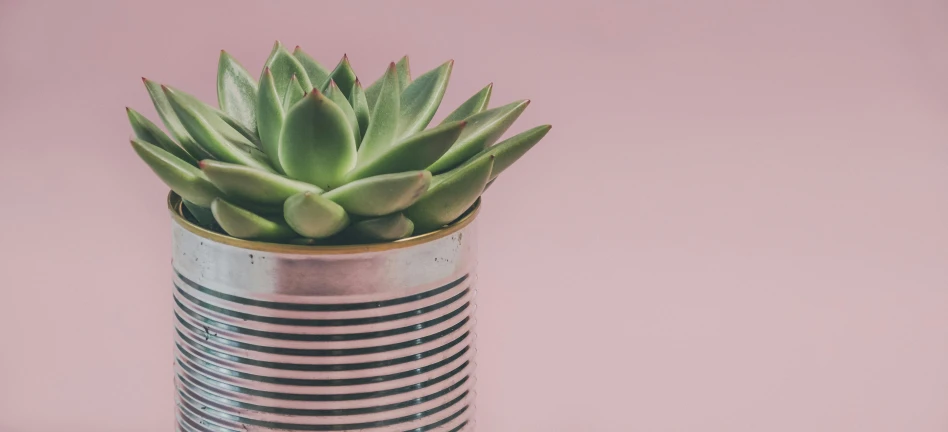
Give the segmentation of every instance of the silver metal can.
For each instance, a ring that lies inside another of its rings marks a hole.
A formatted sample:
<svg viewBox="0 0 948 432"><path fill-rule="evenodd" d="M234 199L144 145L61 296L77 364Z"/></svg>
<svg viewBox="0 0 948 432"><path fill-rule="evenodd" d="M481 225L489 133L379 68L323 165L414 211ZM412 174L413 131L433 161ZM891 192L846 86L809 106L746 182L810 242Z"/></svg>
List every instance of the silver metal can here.
<svg viewBox="0 0 948 432"><path fill-rule="evenodd" d="M168 198L173 221L173 290L176 417L179 431L196 432L291 431L448 432L473 430L475 369L474 318L475 274L477 247L476 219L478 204L457 222L439 231L390 243L353 246L309 246L276 244L239 240L200 228L185 218L179 197L172 193Z"/></svg>

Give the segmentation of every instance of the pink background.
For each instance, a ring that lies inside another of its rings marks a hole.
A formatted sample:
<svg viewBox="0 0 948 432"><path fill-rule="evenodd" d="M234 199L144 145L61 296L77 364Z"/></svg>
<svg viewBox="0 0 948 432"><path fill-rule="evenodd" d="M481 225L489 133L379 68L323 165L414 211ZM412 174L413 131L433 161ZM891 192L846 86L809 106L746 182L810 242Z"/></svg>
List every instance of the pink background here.
<svg viewBox="0 0 948 432"><path fill-rule="evenodd" d="M948 429L948 26L948 4L944 0L626 1L309 2L261 1L34 2L4 0L0 2L0 186L4 211L0 213L0 432L168 431L172 429L170 235L162 185L130 150L124 107L129 104L157 120L139 77L164 81L213 101L218 50L226 48L256 74L275 39L302 45L324 63L334 64L346 51L365 82L374 80L389 62L408 52L416 74L453 57L457 63L444 104L452 108L489 81L495 82L494 104L527 97L534 101L512 132L551 122L553 132L484 196L480 299L478 430L490 432L622 431L713 432L881 431L942 432Z"/></svg>

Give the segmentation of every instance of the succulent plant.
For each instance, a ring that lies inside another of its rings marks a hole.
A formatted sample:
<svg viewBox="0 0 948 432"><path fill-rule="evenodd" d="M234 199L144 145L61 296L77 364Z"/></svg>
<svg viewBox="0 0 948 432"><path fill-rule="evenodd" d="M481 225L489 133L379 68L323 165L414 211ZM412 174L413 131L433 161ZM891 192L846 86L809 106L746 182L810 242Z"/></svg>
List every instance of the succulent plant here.
<svg viewBox="0 0 948 432"><path fill-rule="evenodd" d="M453 66L450 60L412 80L407 56L389 65L380 78L364 88L345 55L332 71L324 67L298 47L291 52L277 40L257 80L227 52L221 50L217 80L218 108L181 90L142 78L167 133L134 109L126 109L135 135L130 142L137 155L183 200L186 210L198 225L238 238L279 243L338 244L392 241L440 229L464 215L493 180L544 137L551 126L538 126L496 143L530 103L527 99L488 109L493 85L487 85L444 118L441 124L428 128L443 98Z"/></svg>

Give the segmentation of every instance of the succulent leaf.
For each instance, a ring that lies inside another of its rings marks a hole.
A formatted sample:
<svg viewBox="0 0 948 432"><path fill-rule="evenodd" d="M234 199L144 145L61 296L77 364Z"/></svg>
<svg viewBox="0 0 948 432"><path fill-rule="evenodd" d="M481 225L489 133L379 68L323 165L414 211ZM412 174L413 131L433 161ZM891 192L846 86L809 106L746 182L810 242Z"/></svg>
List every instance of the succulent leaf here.
<svg viewBox="0 0 948 432"><path fill-rule="evenodd" d="M391 146L372 158L360 158L355 168L347 174L346 179L350 181L377 175L409 171L422 170L440 158L454 143L460 135L466 124L462 121L443 124L408 137Z"/></svg>
<svg viewBox="0 0 948 432"><path fill-rule="evenodd" d="M380 94L375 107L372 111L369 125L361 145L358 149L360 158L370 158L380 153L393 144L398 131L400 98L395 64L391 63L385 75Z"/></svg>
<svg viewBox="0 0 948 432"><path fill-rule="evenodd" d="M240 147L247 147L256 148L259 141L255 131L251 131L247 129L235 119L224 112L202 101L196 97L179 89L166 85L161 88L168 88L175 92L182 100L187 100L194 109L205 118L210 125L227 140L235 144Z"/></svg>
<svg viewBox="0 0 948 432"><path fill-rule="evenodd" d="M185 200L190 201L200 206L208 207L212 201L222 194L207 178L200 170L155 145L133 138L131 142L132 147L139 156L165 184Z"/></svg>
<svg viewBox="0 0 948 432"><path fill-rule="evenodd" d="M551 129L551 125L542 125L530 129L507 139L484 150L464 164L476 163L478 159L489 157L494 157L494 163L489 181L491 182L497 178L500 174L514 163L542 139Z"/></svg>
<svg viewBox="0 0 948 432"><path fill-rule="evenodd" d="M384 75L381 77L364 90L366 96L367 104L369 107L370 111L373 111L377 102L378 98L380 94L383 82L384 82L385 77Z"/></svg>
<svg viewBox="0 0 948 432"><path fill-rule="evenodd" d="M204 150L212 155L214 159L241 164L268 171L272 170L266 160L264 155L259 153L252 145L227 140L218 130L213 127L208 115L203 114L201 109L190 98L167 86L162 86L170 104L190 135L195 139Z"/></svg>
<svg viewBox="0 0 948 432"><path fill-rule="evenodd" d="M261 145L261 149L269 158L271 164L279 173L284 173L279 157L279 145L285 116L285 112L271 73L266 68L260 82L256 111L257 123Z"/></svg>
<svg viewBox="0 0 948 432"><path fill-rule="evenodd" d="M381 216L400 211L412 205L427 191L431 181L431 173L427 171L412 171L400 173L380 175L357 180L325 193L324 197L342 206L349 214L361 216Z"/></svg>
<svg viewBox="0 0 948 432"><path fill-rule="evenodd" d="M339 185L345 174L354 167L356 160L356 144L350 125L343 111L334 103L315 88L287 112L279 147L279 159L285 171L290 177L328 189Z"/></svg>
<svg viewBox="0 0 948 432"><path fill-rule="evenodd" d="M400 96L400 104L399 137L407 136L422 130L430 123L442 100L452 71L454 62L451 60L413 80Z"/></svg>
<svg viewBox="0 0 948 432"><path fill-rule="evenodd" d="M357 146L358 147L362 140L362 137L358 120L354 111L348 100L336 84L334 80L330 80L325 92L325 96L335 103L343 112L348 122Z"/></svg>
<svg viewBox="0 0 948 432"><path fill-rule="evenodd" d="M396 72L398 79L400 92L404 91L411 82L410 66L408 56L406 55L401 58L396 64ZM365 89L367 102L370 110L374 110L375 105L381 92L382 85L385 79L385 75L382 76Z"/></svg>
<svg viewBox="0 0 948 432"><path fill-rule="evenodd" d="M286 224L278 220L266 218L231 203L221 198L217 198L212 202L210 207L216 221L226 233L234 237L249 240L272 241L283 241L296 237L296 233Z"/></svg>
<svg viewBox="0 0 948 432"><path fill-rule="evenodd" d="M224 132L225 137L232 135L230 132L232 130L238 133L240 137L235 139L235 141L243 143L245 145L249 145L255 148L259 149L259 138L256 129L252 130L248 129L242 124L222 111L210 107L220 120L222 120L228 128L221 126L218 127Z"/></svg>
<svg viewBox="0 0 948 432"><path fill-rule="evenodd" d="M245 203L265 207L282 207L286 199L295 194L302 192L322 193L322 189L310 184L287 178L283 176L240 165L216 161L205 160L200 163L201 169L210 181L231 200L239 204Z"/></svg>
<svg viewBox="0 0 948 432"><path fill-rule="evenodd" d="M346 99L351 95L352 88L357 78L355 73L346 55L345 54L336 67L330 75L331 78L336 84L342 92Z"/></svg>
<svg viewBox="0 0 948 432"><path fill-rule="evenodd" d="M350 238L359 242L383 242L392 241L411 236L414 230L414 226L413 222L401 213L395 213L390 215L353 222L345 231L345 235Z"/></svg>
<svg viewBox="0 0 948 432"><path fill-rule="evenodd" d="M182 200L184 206L201 227L211 230L215 230L219 228L214 217L212 212L209 207L201 207L196 204L186 200Z"/></svg>
<svg viewBox="0 0 948 432"><path fill-rule="evenodd" d="M529 104L529 99L512 103L476 114L467 118L467 125L453 146L437 161L427 168L435 174L447 171L459 165L494 143L516 120Z"/></svg>
<svg viewBox="0 0 948 432"><path fill-rule="evenodd" d="M486 109L489 103L492 92L493 83L486 86L477 93L464 102L441 122L443 123L463 120Z"/></svg>
<svg viewBox="0 0 948 432"><path fill-rule="evenodd" d="M283 92L288 86L292 77L296 75L302 88L309 89L313 87L306 70L297 58L287 50L285 46L279 41L276 41L268 59L265 64L260 81L263 81L265 75L268 69L272 76L276 88L280 91L280 102L283 103Z"/></svg>
<svg viewBox="0 0 948 432"><path fill-rule="evenodd" d="M399 87L402 92L407 88L412 81L409 61L409 57L406 55L401 58L396 64L396 68L398 75Z"/></svg>
<svg viewBox="0 0 948 432"><path fill-rule="evenodd" d="M320 88L330 79L330 71L323 66L312 57L301 49L298 45L291 54L298 60L305 70L309 78L311 84Z"/></svg>
<svg viewBox="0 0 948 432"><path fill-rule="evenodd" d="M332 236L346 228L350 221L349 217L342 207L330 200L316 193L302 192L292 196L285 201L284 208L284 218L291 228L300 235L309 238L324 238Z"/></svg>
<svg viewBox="0 0 948 432"><path fill-rule="evenodd" d="M438 182L434 182L426 193L413 205L404 211L405 215L415 223L415 233L419 234L435 230L454 221L463 214L478 198L482 192L490 176L494 158L490 156L479 160L447 175Z"/></svg>
<svg viewBox="0 0 948 432"><path fill-rule="evenodd" d="M256 81L248 72L233 56L222 50L220 56L218 68L217 87L218 102L221 110L245 128L252 131L256 131L256 120L255 111L258 88Z"/></svg>
<svg viewBox="0 0 948 432"><path fill-rule="evenodd" d="M284 93L282 107L284 112L288 111L296 103L304 97L306 92L301 86L295 74L291 79Z"/></svg>
<svg viewBox="0 0 948 432"><path fill-rule="evenodd" d="M196 167L198 162L185 150L179 146L156 125L145 117L133 109L126 107L127 114L136 137L143 141L157 145L182 160Z"/></svg>
<svg viewBox="0 0 948 432"><path fill-rule="evenodd" d="M365 93L359 80L356 79L349 97L349 102L358 121L360 133L360 137L364 137L369 124L370 116L370 112ZM361 144L361 138L358 143Z"/></svg>
<svg viewBox="0 0 948 432"><path fill-rule="evenodd" d="M171 134L181 145L188 153L198 160L212 157L210 153L201 148L188 132L177 116L166 96L159 83L143 78L142 79L144 84L161 119Z"/></svg>

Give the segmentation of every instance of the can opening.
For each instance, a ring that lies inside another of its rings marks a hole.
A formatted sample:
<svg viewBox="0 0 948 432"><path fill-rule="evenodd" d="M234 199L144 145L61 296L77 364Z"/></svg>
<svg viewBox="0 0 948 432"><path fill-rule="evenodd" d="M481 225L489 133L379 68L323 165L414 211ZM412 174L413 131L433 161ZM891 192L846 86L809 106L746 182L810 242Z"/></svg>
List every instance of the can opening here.
<svg viewBox="0 0 948 432"><path fill-rule="evenodd" d="M327 245L313 245L274 243L239 239L220 232L216 232L200 226L184 205L182 197L170 190L167 201L169 210L174 221L187 230L199 236L221 243L253 250L307 254L339 254L372 252L404 248L433 241L456 233L472 222L479 213L482 198L478 198L476 202L468 210L452 223L438 230L389 242L379 243Z"/></svg>

